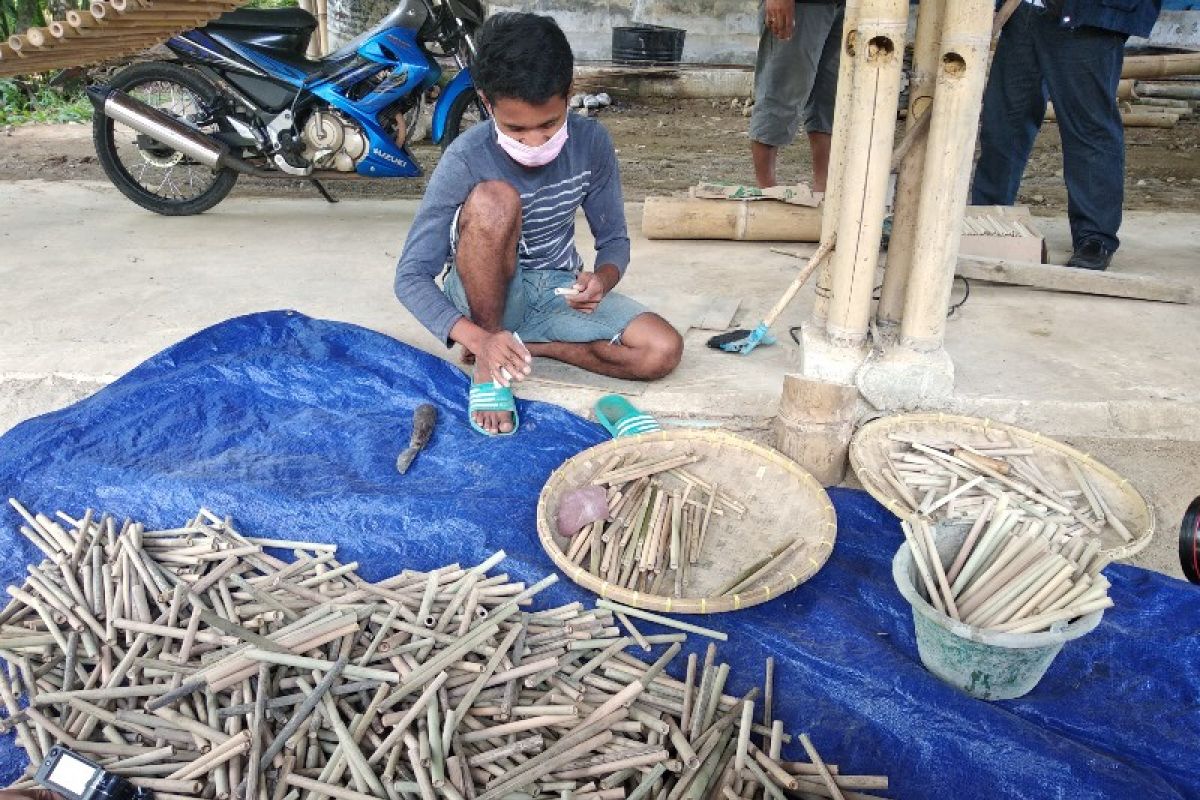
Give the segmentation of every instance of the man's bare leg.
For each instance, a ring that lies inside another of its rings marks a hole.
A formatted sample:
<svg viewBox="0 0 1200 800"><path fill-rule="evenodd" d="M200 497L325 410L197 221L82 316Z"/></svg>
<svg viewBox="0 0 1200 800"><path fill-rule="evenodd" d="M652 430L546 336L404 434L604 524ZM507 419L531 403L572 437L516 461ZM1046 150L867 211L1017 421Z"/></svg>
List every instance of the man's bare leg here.
<svg viewBox="0 0 1200 800"><path fill-rule="evenodd" d="M831 143L832 137L830 133L812 132L807 134L811 149L813 168L813 191L824 193L826 189L831 151Z"/></svg>
<svg viewBox="0 0 1200 800"><path fill-rule="evenodd" d="M577 366L595 373L618 378L637 380L653 380L661 378L673 371L680 361L684 343L677 331L659 315L644 312L633 320L621 335L619 344L602 341L579 343L560 342L530 343L527 346L531 354L550 358Z"/></svg>
<svg viewBox="0 0 1200 800"><path fill-rule="evenodd" d="M456 261L456 268L465 291L473 322L489 332L501 331L509 284L516 275L516 253L521 223L521 206L519 194L511 185L500 181L489 181L478 184L469 195L460 212ZM477 412L474 416L477 424L490 433L506 433L512 430L512 414L507 412ZM484 383L492 381L492 364L476 363L474 383Z"/></svg>
<svg viewBox="0 0 1200 800"><path fill-rule="evenodd" d="M757 183L759 188L769 188L777 185L776 174L776 167L778 151L777 147L753 140L751 146L752 159Z"/></svg>

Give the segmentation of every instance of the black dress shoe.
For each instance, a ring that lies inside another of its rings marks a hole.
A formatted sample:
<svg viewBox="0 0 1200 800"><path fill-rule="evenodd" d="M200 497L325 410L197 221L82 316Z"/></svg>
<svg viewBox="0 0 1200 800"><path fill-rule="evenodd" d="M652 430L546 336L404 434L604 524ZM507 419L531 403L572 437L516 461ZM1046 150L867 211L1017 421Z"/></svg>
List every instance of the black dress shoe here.
<svg viewBox="0 0 1200 800"><path fill-rule="evenodd" d="M1068 267L1100 271L1106 270L1111 262L1113 251L1106 248L1098 240L1087 240L1077 247L1066 265Z"/></svg>

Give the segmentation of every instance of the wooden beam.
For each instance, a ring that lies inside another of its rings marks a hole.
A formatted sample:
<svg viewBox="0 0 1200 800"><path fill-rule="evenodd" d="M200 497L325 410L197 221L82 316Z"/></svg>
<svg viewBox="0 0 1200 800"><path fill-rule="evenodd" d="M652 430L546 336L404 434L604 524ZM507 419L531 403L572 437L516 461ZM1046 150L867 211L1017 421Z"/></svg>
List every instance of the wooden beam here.
<svg viewBox="0 0 1200 800"><path fill-rule="evenodd" d="M1024 286L1066 292L1185 304L1196 303L1196 291L1188 285L1147 275L1095 271L1048 264L990 259L960 255L956 274L969 279Z"/></svg>
<svg viewBox="0 0 1200 800"><path fill-rule="evenodd" d="M1197 303L1197 292L1190 286L1174 281L1139 274L1102 272L1056 265L963 255L959 254L956 274L967 279L1065 292L1182 304ZM810 258L807 254L783 248L771 248L771 252L799 259Z"/></svg>

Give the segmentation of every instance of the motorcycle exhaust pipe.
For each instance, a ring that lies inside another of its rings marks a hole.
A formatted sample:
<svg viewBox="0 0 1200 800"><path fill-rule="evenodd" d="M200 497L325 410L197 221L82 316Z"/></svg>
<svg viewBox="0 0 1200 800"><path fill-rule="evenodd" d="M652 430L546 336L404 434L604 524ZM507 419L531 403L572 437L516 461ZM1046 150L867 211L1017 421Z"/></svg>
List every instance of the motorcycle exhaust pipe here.
<svg viewBox="0 0 1200 800"><path fill-rule="evenodd" d="M121 91L102 84L86 86L86 92L96 111L141 133L213 169L229 168L243 174L265 177L274 177L273 173L254 166L232 153L228 144L217 140L138 100Z"/></svg>

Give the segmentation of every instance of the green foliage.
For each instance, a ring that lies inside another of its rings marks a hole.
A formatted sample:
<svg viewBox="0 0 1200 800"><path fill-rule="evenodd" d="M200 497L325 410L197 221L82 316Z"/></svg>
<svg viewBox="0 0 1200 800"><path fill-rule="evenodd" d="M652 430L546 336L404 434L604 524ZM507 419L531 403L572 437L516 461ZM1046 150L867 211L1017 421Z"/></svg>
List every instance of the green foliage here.
<svg viewBox="0 0 1200 800"><path fill-rule="evenodd" d="M245 7L252 8L285 8L298 6L297 0L250 0ZM0 0L1 3L5 0Z"/></svg>
<svg viewBox="0 0 1200 800"><path fill-rule="evenodd" d="M0 36L6 37L31 25L42 26L46 25L48 18L40 0L0 0Z"/></svg>
<svg viewBox="0 0 1200 800"><path fill-rule="evenodd" d="M92 108L90 103L81 91L64 91L47 85L46 75L20 81L0 78L0 126L33 122L50 123L85 122L91 119Z"/></svg>

